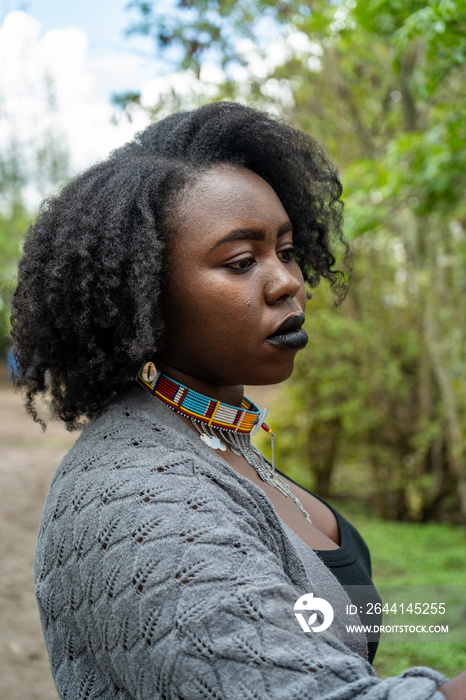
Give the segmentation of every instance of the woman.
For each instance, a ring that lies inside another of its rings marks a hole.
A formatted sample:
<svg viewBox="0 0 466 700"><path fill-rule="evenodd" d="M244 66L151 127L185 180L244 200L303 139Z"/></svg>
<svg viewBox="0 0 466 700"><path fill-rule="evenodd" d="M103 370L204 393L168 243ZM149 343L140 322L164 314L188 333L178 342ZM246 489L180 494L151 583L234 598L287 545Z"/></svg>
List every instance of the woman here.
<svg viewBox="0 0 466 700"><path fill-rule="evenodd" d="M90 417L79 440L57 469L45 506L35 558L36 593L55 682L62 698L368 698L460 698L449 680L429 668L410 669L397 678L378 680L369 662L375 651L362 634L347 634L342 615L350 600L341 583L371 585L369 553L358 533L329 505L281 475L251 446L250 435L261 426L268 431L264 414L243 397L243 385L276 384L291 375L296 354L308 341L303 325L306 298L305 281L313 286L326 277L341 300L345 291L345 276L334 270L333 246L340 240L340 184L335 170L313 139L268 116L238 104L216 103L192 112L176 114L146 129L132 142L69 183L57 197L45 203L26 240L13 307L13 336L18 364L17 385L27 388L26 407L37 421L34 398L48 389L53 412L72 429ZM294 612L314 602L323 613L316 625Z"/></svg>

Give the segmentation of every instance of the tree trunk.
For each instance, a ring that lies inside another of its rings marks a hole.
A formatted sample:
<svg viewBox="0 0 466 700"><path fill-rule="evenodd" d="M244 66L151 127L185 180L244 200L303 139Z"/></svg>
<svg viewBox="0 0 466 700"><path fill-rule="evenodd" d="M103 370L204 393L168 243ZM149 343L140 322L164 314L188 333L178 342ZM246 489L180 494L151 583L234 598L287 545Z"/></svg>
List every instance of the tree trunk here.
<svg viewBox="0 0 466 700"><path fill-rule="evenodd" d="M437 336L433 305L430 293L428 296L426 317L426 340L432 361L433 368L438 382L445 408L446 419L450 446L449 457L452 469L457 478L460 506L462 518L466 525L466 466L464 437L462 431L460 418L450 378L442 357L441 351Z"/></svg>

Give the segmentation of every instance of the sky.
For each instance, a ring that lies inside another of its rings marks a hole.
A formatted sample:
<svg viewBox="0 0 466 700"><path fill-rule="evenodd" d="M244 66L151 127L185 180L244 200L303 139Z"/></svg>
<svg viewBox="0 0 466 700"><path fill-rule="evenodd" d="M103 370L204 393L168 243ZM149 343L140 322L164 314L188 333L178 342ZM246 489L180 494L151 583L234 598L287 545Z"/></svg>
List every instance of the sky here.
<svg viewBox="0 0 466 700"><path fill-rule="evenodd" d="M164 69L155 59L151 41L140 37L136 38L125 37L125 31L133 19L137 18L137 13L128 9L129 0L80 0L73 2L62 0L25 0L13 2L10 0L9 4L24 10L41 23L43 33L53 30L64 30L70 27L77 27L86 33L88 44L87 56L90 66L94 69L95 89L101 93L134 88L135 84L149 79Z"/></svg>
<svg viewBox="0 0 466 700"><path fill-rule="evenodd" d="M136 111L131 122L111 102L111 94L129 91L139 92L145 105L153 105L174 86L179 94L185 94L187 107L191 95L202 86L202 96L214 95L221 76L218 67L208 60L203 64L200 83L196 85L186 72L173 73L173 67L158 59L151 39L138 36L125 37L125 31L138 16L135 10L128 9L128 0L0 0L0 157L7 152L13 138L19 144L21 153L26 163L47 133L69 153L71 175L106 157L111 150L125 143L150 122L143 111ZM266 23L268 52L266 58L260 57L254 44L248 39L238 46L248 61L248 69L259 75L284 59L285 53L307 52L307 59L317 61L316 49L305 35L296 33L271 41L271 27ZM26 193L28 204L35 209L42 195L32 187ZM157 0L159 7L169 10L176 0ZM263 87L264 93L278 89L273 80ZM241 82L244 76L238 66L235 79Z"/></svg>
<svg viewBox="0 0 466 700"><path fill-rule="evenodd" d="M110 101L112 93L134 90L153 95L167 68L156 60L150 41L142 38L125 39L124 31L135 15L125 9L128 0L81 0L74 2L63 0L0 0L0 149L5 148L12 134L20 143L32 145L48 127L69 151L73 173L104 157L114 148L124 143L149 122L144 114L136 115L132 122L118 113ZM50 109L50 96L53 96L54 108Z"/></svg>

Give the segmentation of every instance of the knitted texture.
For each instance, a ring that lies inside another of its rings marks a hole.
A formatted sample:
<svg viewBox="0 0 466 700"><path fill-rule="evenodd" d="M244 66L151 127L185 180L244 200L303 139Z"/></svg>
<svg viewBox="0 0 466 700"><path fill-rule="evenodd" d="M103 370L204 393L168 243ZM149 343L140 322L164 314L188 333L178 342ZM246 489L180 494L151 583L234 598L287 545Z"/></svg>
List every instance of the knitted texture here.
<svg viewBox="0 0 466 700"><path fill-rule="evenodd" d="M54 475L44 509L35 556L36 594L54 678L60 697L70 700L112 699L169 700L353 700L445 700L437 688L446 678L431 669L419 667L393 678L379 680L365 657L365 639L346 636L337 624L324 632L304 635L292 614L293 602L305 592L323 591L337 580L309 547L307 562L298 555L271 503L259 487L237 473L210 449L163 404L134 386L109 403L100 416L89 423ZM291 611L287 617L276 612L282 608Z"/></svg>

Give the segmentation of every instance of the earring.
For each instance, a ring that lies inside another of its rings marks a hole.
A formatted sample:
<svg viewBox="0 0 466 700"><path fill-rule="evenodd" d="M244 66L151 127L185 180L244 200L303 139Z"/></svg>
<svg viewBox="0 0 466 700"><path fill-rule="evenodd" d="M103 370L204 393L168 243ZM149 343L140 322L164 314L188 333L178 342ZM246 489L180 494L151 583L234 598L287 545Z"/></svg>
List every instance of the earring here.
<svg viewBox="0 0 466 700"><path fill-rule="evenodd" d="M144 366L141 373L144 381L152 385L155 380L157 375L157 371L155 366L153 362L147 362Z"/></svg>

